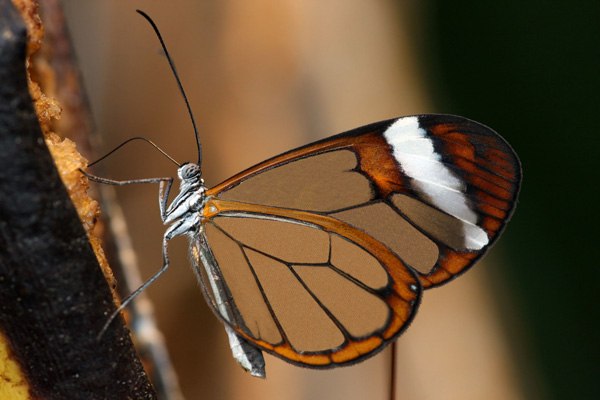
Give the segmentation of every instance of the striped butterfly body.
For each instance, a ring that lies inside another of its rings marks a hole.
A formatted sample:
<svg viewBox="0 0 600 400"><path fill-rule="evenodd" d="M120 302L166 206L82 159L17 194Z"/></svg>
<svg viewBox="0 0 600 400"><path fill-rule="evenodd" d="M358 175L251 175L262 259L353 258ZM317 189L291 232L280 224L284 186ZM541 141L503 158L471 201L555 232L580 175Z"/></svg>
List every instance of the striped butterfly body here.
<svg viewBox="0 0 600 400"><path fill-rule="evenodd" d="M190 236L192 260L206 298L216 315L224 322L235 358L254 375L264 376L263 350L302 367L327 368L360 362L380 351L406 329L418 309L422 290L445 283L471 267L499 237L515 206L520 184L520 162L511 147L494 131L469 119L448 115L419 115L375 123L295 149L254 166L211 189L204 188L199 164L183 164L179 169L180 193L163 213L163 222L171 224L165 235L165 243L176 234Z"/></svg>

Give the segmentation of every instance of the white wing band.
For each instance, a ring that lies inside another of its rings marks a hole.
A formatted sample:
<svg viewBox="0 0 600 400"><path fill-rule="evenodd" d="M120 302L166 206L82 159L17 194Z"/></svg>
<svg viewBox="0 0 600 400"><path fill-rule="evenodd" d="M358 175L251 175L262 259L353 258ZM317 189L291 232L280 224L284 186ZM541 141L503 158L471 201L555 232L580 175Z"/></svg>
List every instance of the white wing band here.
<svg viewBox="0 0 600 400"><path fill-rule="evenodd" d="M415 186L431 203L443 211L455 217L463 222L465 248L472 250L479 250L489 243L489 239L485 231L476 225L478 217L476 213L469 205L468 199L465 195L465 183L458 177L442 162L440 154L436 152L432 141L420 125L417 117L406 117L396 120L384 133L384 137L393 149L393 156L407 175L412 179Z"/></svg>

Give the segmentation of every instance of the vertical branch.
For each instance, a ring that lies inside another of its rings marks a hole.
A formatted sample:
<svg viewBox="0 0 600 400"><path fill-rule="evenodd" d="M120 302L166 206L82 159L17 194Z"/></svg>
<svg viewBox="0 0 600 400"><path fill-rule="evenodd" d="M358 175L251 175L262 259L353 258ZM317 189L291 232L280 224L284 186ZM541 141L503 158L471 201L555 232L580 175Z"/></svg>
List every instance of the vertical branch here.
<svg viewBox="0 0 600 400"><path fill-rule="evenodd" d="M115 307L112 294L89 241L48 150L29 91L25 63L27 40L26 27L10 0L0 0L0 104L0 329L13 357L19 365L27 381L29 397L62 399L79 398L93 399L116 398L152 399L156 396L141 365L122 320L113 324L101 342L96 341L95 334Z"/></svg>

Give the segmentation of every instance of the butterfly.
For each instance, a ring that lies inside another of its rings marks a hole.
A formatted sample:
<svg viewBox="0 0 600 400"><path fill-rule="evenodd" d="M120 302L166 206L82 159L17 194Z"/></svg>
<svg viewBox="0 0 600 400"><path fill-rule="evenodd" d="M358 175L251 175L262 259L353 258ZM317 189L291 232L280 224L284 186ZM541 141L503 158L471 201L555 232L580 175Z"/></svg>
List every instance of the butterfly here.
<svg viewBox="0 0 600 400"><path fill-rule="evenodd" d="M502 137L484 125L459 116L423 114L382 121L317 141L264 161L209 189L202 180L200 144L197 134L199 163L186 163L178 166L179 194L168 204L173 179L144 180L160 183L160 209L163 222L168 225L163 242L164 268L143 286L142 290L168 267L168 241L179 234L189 237L192 263L209 306L225 326L235 360L254 375L265 377L264 351L294 364L314 368L329 368L357 363L377 354L402 333L415 316L424 290L444 284L468 270L497 240L515 208L521 181L521 167L517 155ZM170 63L170 57L157 32Z"/></svg>

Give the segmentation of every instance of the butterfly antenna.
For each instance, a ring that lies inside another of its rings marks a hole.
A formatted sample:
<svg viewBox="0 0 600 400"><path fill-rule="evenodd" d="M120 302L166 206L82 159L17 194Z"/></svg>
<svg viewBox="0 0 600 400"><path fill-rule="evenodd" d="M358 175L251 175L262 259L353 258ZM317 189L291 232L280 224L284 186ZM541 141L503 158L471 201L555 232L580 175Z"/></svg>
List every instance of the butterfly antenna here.
<svg viewBox="0 0 600 400"><path fill-rule="evenodd" d="M115 152L128 143L134 140L141 140L145 141L153 146L157 150L179 167L182 166L170 156L157 145L148 139L144 137L132 137L119 145L108 153L103 156L92 163L88 164L88 168L98 163L106 158Z"/></svg>
<svg viewBox="0 0 600 400"><path fill-rule="evenodd" d="M167 50L166 46L158 29L154 22L147 14L140 10L135 10L142 16L150 23L158 38L169 64L185 102L190 118L192 122L197 144L198 156L198 165L202 164L201 163L202 155L201 150L201 146L199 134L195 120L188 100L182 84L179 77L177 73L173 62Z"/></svg>

